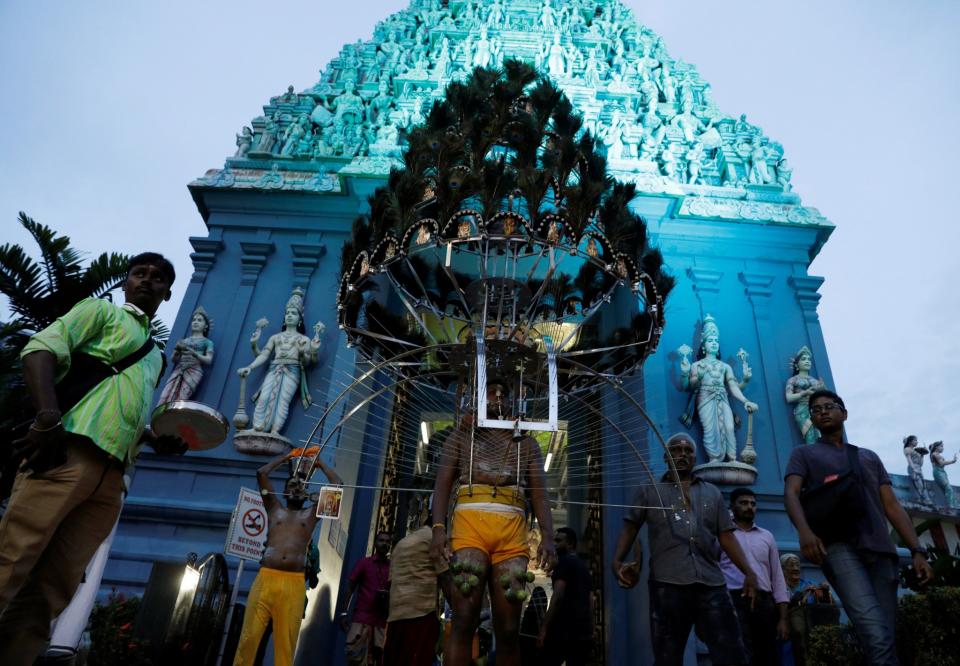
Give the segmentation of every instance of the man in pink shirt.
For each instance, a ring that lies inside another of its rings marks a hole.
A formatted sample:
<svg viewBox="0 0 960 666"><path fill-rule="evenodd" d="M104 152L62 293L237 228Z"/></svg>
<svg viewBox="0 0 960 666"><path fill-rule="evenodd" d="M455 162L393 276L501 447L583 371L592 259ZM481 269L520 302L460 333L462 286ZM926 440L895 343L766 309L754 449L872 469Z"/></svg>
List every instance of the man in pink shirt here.
<svg viewBox="0 0 960 666"><path fill-rule="evenodd" d="M373 555L363 558L356 564L349 577L349 590L341 598L339 618L343 629L347 632L346 656L349 666L363 666L368 664L379 666L382 662L382 653L389 607L390 563L388 557L391 547L390 533L381 532L376 535ZM356 595L356 603L351 622L348 612L351 600Z"/></svg>
<svg viewBox="0 0 960 666"><path fill-rule="evenodd" d="M720 557L720 566L736 608L745 646L750 654L751 664L761 666L778 663L776 639L786 640L788 636L787 613L788 593L780 564L780 556L772 533L756 525L757 500L753 491L746 488L737 488L731 492L730 503L736 528L733 533L757 578L757 595L753 602L743 594L744 576L723 551Z"/></svg>

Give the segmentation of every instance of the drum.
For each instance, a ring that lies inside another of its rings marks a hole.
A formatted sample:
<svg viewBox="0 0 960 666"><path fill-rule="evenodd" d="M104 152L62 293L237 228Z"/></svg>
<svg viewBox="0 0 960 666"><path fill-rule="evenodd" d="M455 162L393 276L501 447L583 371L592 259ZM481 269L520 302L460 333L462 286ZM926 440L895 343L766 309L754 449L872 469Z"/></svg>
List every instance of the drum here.
<svg viewBox="0 0 960 666"><path fill-rule="evenodd" d="M178 437L185 441L190 449L198 451L212 449L224 441L230 428L226 418L217 411L202 403L193 401L175 401L158 405L151 415L151 429L158 435L170 435Z"/></svg>

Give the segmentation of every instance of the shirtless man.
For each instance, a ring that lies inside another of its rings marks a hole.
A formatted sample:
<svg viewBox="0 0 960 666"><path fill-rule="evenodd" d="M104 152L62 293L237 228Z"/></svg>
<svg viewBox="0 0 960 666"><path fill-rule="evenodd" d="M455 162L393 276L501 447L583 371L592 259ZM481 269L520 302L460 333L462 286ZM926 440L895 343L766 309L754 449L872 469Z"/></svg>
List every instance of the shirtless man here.
<svg viewBox="0 0 960 666"><path fill-rule="evenodd" d="M453 609L452 634L445 644L444 665L463 666L470 662L472 640L478 625L485 584L489 589L499 665L510 666L520 665L519 626L522 602L515 594L524 588L528 557L527 532L525 515L526 499L529 495L542 536L537 553L538 564L548 570L556 563L552 519L546 493L542 458L536 441L528 436L516 443L510 430L473 428L473 417L469 415L462 419L460 429L450 434L443 445L435 486L434 498L431 555L435 562L449 561L448 539L444 522L455 480L459 483L449 542L455 558L453 569L467 565L462 581L476 577L476 584L461 582L448 599ZM488 395L488 412L509 413L509 406L503 398L503 387L491 385ZM474 453L471 457L471 427Z"/></svg>
<svg viewBox="0 0 960 666"><path fill-rule="evenodd" d="M305 506L308 500L316 501L316 497L308 495L306 469L290 477L285 484L286 508L278 499L269 477L272 472L296 455L316 456L318 466L333 484L342 485L342 479L320 459L312 448L305 452L298 449L272 460L258 470L257 477L268 518L268 539L261 560L261 566L248 597L247 608L233 666L252 666L263 634L269 622L273 624L274 660L275 666L289 666L292 662L304 609L305 588L304 583L305 553L318 519L313 505ZM308 467L306 458L302 467Z"/></svg>

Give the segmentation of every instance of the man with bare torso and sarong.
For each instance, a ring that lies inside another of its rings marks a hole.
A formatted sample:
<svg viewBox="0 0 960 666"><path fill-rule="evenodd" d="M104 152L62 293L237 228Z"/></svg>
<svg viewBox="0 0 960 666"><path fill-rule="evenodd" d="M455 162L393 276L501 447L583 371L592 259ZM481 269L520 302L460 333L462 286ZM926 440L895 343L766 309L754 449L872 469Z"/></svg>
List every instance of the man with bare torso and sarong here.
<svg viewBox="0 0 960 666"><path fill-rule="evenodd" d="M533 438L526 436L516 441L511 430L474 427L474 418L468 414L461 421L460 428L449 435L444 443L438 468L434 496L431 556L436 560L449 560L452 551L451 571L457 574L448 600L453 610L452 631L444 651L444 666L463 666L470 662L472 640L478 624L485 587L489 589L498 666L519 666L519 626L529 555L527 539L526 506L529 499L542 536L537 555L539 565L549 571L556 561L551 514L546 493L543 462L538 444ZM487 408L500 412L502 418L513 418L504 414L510 410L502 386L490 385ZM449 537L445 522L455 483L457 485Z"/></svg>
<svg viewBox="0 0 960 666"><path fill-rule="evenodd" d="M307 500L316 500L307 491L307 459L316 457L316 464L333 484L342 485L340 477L320 459L316 447L306 450L297 449L274 459L258 469L257 477L267 514L268 536L259 571L251 589L247 602L247 608L233 666L252 666L262 637L268 625L272 620L274 647L274 665L288 666L292 663L305 606L305 552L318 520L315 505L306 506ZM281 504L269 478L271 473L291 458L300 455L305 456L300 466L305 469L299 474L292 474L285 485L286 507Z"/></svg>

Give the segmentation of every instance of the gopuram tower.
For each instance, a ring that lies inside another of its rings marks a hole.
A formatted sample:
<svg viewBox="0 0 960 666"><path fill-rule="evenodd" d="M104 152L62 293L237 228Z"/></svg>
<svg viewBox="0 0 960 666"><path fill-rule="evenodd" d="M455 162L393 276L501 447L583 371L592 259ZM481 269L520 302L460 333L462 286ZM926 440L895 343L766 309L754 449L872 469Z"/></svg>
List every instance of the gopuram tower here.
<svg viewBox="0 0 960 666"><path fill-rule="evenodd" d="M371 40L345 45L313 87L274 96L237 136L235 153L188 186L209 233L190 239L194 272L172 331L177 338L200 305L217 324L209 333L218 353L194 397L234 419L235 428L223 446L175 461L142 454L112 550L104 584L142 590L154 559L180 560L188 552L220 552L239 487L252 487L264 455L300 445L329 411L317 437L328 439L322 456L346 481L340 520L323 522L315 536L321 561L320 587L310 592L297 663L342 663L342 637L331 620L349 568L365 553L378 528L403 537L420 490L428 489L434 437L450 424L450 404L412 404L402 392L350 387L366 369L337 326L340 255L357 215L367 211L369 197L403 161L406 135L423 122L450 82L463 80L475 67L499 67L507 57L527 61L562 89L606 153L608 174L638 188L631 208L642 217L676 284L667 301L658 351L623 385L631 400L602 389L591 399L603 421L577 423L578 413L561 414L565 429L543 440L555 523L576 528L600 594L596 622L603 628L594 663L651 662L645 585L625 593L609 574L609 559L634 487L664 470L659 436L687 429L700 443L701 473L719 484L751 485L782 551L797 552L796 538L782 507L782 474L791 449L806 442L805 402L786 386L793 375L834 385L816 309L822 280L807 271L834 226L795 194L783 147L740 114L719 109L695 67L671 56L659 37L616 0L413 0L408 8L376 23ZM260 429L252 397L266 386L264 370L253 367L242 381L237 371L271 350L263 345L281 327L293 301L315 355L300 365L303 381L283 395L287 408ZM242 599L253 578L249 567L240 582Z"/></svg>

